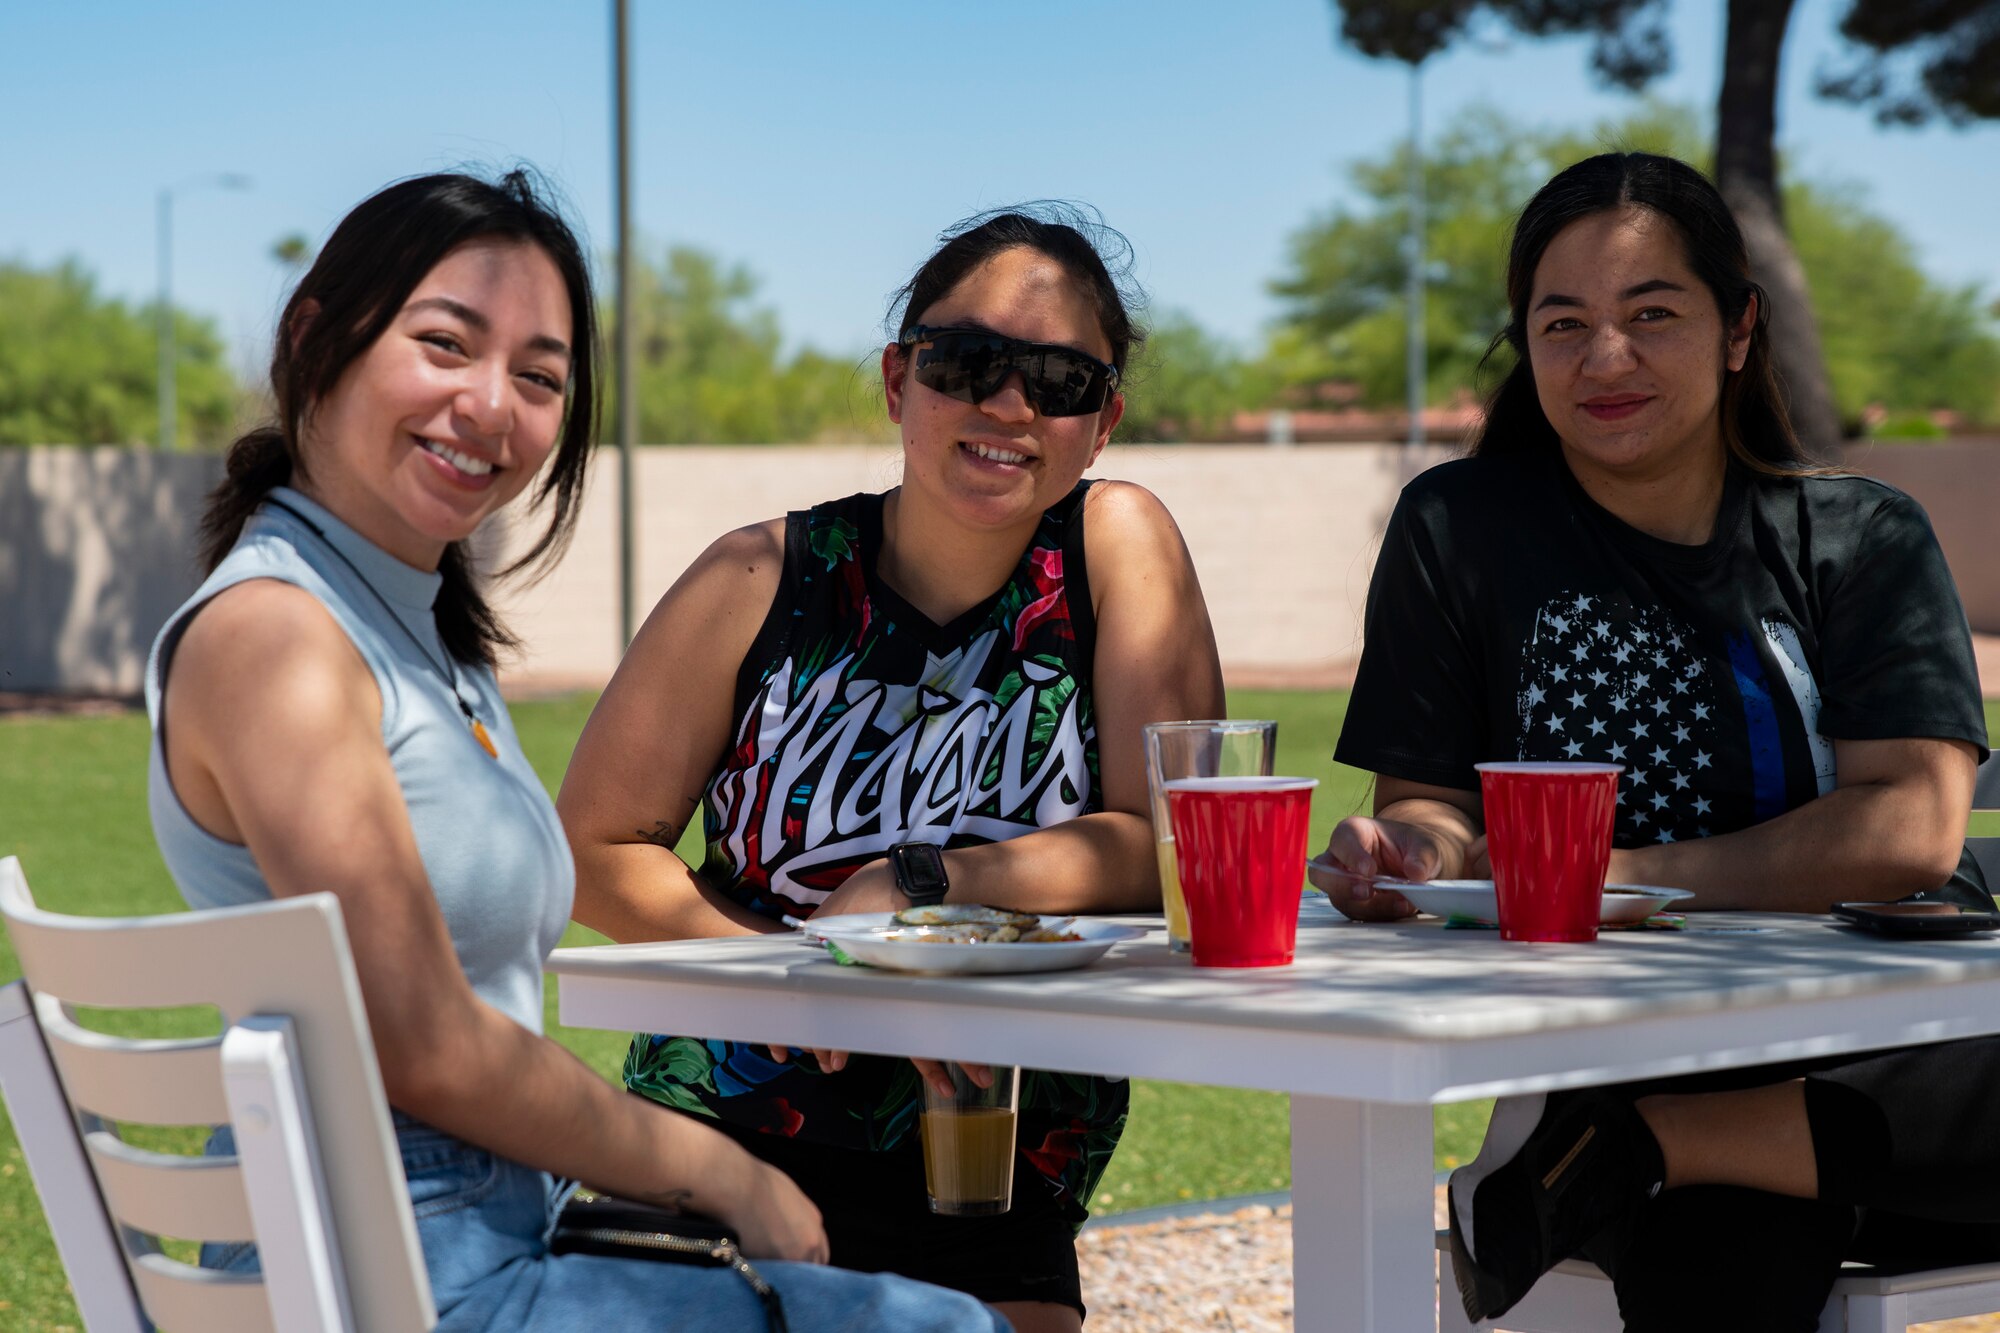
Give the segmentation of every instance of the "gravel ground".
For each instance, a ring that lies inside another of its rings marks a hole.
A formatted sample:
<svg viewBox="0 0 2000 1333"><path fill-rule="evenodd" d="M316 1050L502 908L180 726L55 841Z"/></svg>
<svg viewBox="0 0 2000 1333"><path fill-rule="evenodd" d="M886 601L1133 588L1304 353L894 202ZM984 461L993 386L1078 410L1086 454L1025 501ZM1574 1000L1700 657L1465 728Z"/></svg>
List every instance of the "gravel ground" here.
<svg viewBox="0 0 2000 1333"><path fill-rule="evenodd" d="M1230 1330L1234 1333L1288 1333L1293 1328L1291 1206L1258 1206L1222 1213L1092 1228L1080 1235L1078 1247L1090 1333L1179 1333L1183 1330ZM2000 1333L2000 1314L1913 1325L1910 1333ZM1443 1225L1443 1188L1438 1191L1438 1225Z"/></svg>
<svg viewBox="0 0 2000 1333"><path fill-rule="evenodd" d="M1087 1328L1093 1333L1175 1333L1179 1330L1233 1330L1237 1333L1288 1333L1292 1328L1291 1207L1252 1206L1231 1213L1089 1229L1079 1237L1078 1247L1084 1297L1089 1310Z"/></svg>

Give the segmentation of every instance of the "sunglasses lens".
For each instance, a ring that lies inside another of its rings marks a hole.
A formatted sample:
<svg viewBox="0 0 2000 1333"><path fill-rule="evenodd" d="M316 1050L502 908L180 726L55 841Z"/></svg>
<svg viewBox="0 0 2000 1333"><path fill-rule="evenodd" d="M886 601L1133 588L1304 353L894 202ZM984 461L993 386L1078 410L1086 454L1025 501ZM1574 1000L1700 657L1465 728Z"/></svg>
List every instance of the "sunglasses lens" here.
<svg viewBox="0 0 2000 1333"><path fill-rule="evenodd" d="M1096 411L1103 406L1108 379L1097 364L1059 352L1048 352L1038 357L1038 373L1028 378L1039 411L1046 416L1071 416Z"/></svg>
<svg viewBox="0 0 2000 1333"><path fill-rule="evenodd" d="M1021 373L1026 394L1040 414L1051 417L1081 415L1103 407L1111 381L1101 364L1079 354L975 331L943 331L916 345L913 376L920 385L959 401L978 404L1000 390L1010 375Z"/></svg>
<svg viewBox="0 0 2000 1333"><path fill-rule="evenodd" d="M1012 367L1003 340L989 335L946 332L917 347L914 374L916 381L929 389L960 401L976 403L997 390Z"/></svg>

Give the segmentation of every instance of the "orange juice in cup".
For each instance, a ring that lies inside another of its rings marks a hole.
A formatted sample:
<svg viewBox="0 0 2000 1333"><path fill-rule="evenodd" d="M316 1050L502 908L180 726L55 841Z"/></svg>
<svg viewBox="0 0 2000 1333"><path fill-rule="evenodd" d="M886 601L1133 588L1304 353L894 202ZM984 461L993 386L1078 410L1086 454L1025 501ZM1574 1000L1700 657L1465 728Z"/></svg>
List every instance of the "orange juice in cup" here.
<svg viewBox="0 0 2000 1333"><path fill-rule="evenodd" d="M1190 938L1187 912L1179 876L1174 837L1167 837L1156 840L1156 855L1170 946L1178 950L1185 948Z"/></svg>

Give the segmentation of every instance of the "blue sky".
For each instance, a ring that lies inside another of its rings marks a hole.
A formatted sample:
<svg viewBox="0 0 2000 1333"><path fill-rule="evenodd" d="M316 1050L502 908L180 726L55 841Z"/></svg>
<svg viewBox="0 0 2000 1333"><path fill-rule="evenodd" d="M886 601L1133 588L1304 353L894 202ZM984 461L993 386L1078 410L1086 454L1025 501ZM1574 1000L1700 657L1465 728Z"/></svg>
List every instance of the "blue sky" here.
<svg viewBox="0 0 2000 1333"><path fill-rule="evenodd" d="M886 295L927 252L936 231L966 214L1028 197L1091 201L1135 243L1138 277L1158 305L1185 308L1214 330L1249 344L1275 312L1264 285L1280 268L1287 234L1345 196L1347 163L1381 153L1405 133L1406 74L1338 47L1327 0L876 0L875 4L766 0L705 5L635 0L635 220L648 242L689 242L751 267L791 341L856 353L879 336ZM388 180L427 170L528 159L558 181L597 248L612 243L608 3L274 3L0 0L0 256L41 264L75 255L114 293L144 300L155 286L155 196L161 187L223 170L252 177L248 191L188 190L176 203L175 298L214 319L245 360L258 359L286 277L268 251L287 232L321 237L349 206ZM1779 129L1796 167L1864 182L1939 277L2000 288L1990 220L2000 212L2000 127L1879 131L1865 113L1811 98L1810 70L1838 48L1832 29L1846 0L1800 0L1787 53ZM1426 122L1434 128L1467 103L1487 101L1532 124L1580 127L1633 105L1590 85L1581 40L1447 56L1426 68ZM1672 0L1677 66L1655 91L1707 109L1716 94L1723 0Z"/></svg>

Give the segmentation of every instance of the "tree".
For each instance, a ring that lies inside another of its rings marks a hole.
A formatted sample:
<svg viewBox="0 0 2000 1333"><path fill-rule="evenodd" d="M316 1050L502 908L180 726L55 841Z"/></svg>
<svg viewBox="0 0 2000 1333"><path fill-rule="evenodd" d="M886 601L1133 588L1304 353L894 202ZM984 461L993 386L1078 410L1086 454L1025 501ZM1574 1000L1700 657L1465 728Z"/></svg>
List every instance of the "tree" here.
<svg viewBox="0 0 2000 1333"><path fill-rule="evenodd" d="M1838 29L1855 48L1845 66L1822 72L1815 85L1823 96L1875 106L1878 121L1885 124L1923 125L1940 116L1958 125L1976 118L2000 118L2000 13L1989 0L1930 0L1921 4L1902 0L1856 0Z"/></svg>
<svg viewBox="0 0 2000 1333"><path fill-rule="evenodd" d="M691 247L677 247L638 260L634 299L640 440L650 443L844 442L894 440L895 432L885 416L876 347L849 360L806 347L786 358L775 313L757 303L758 282L748 270ZM1181 311L1160 315L1125 376L1126 413L1118 430L1119 441L1175 441L1199 438L1226 427L1233 412L1258 390L1242 355Z"/></svg>
<svg viewBox="0 0 2000 1333"><path fill-rule="evenodd" d="M1408 145L1381 159L1353 164L1352 181L1370 206L1360 211L1339 207L1314 219L1291 237L1286 270L1269 285L1297 339L1290 352L1291 378L1353 380L1363 402L1376 407L1402 403L1406 378L1404 279L1406 265ZM1493 109L1475 109L1447 124L1426 155L1424 172L1429 222L1426 248L1433 276L1425 292L1426 399L1434 402L1475 381L1475 370L1491 338L1506 323L1505 283L1506 237L1524 196L1548 176L1548 149Z"/></svg>
<svg viewBox="0 0 2000 1333"><path fill-rule="evenodd" d="M1244 404L1245 360L1225 341L1204 330L1186 311L1168 310L1157 317L1127 368L1122 385L1127 407L1115 434L1120 443L1178 442L1211 438L1228 428L1233 413Z"/></svg>
<svg viewBox="0 0 2000 1333"><path fill-rule="evenodd" d="M871 361L846 362L806 348L787 360L780 357L782 337L774 312L753 304L758 282L744 266L726 266L701 250L676 245L657 262L639 255L632 299L637 358L639 436L645 443L751 443L886 438L878 373Z"/></svg>
<svg viewBox="0 0 2000 1333"><path fill-rule="evenodd" d="M1714 176L1744 232L1753 270L1784 317L1772 321L1773 350L1790 393L1794 421L1809 448L1828 449L1838 437L1838 420L1805 273L1787 237L1775 146L1775 109L1781 51L1795 0L1728 0L1723 71L1716 124ZM1846 68L1823 75L1817 86L1826 95L1874 104L1883 123L1916 125L1940 115L1956 120L2000 116L2000 8L1980 0L1851 0L1839 30L1856 48ZM1528 36L1587 34L1594 38L1590 65L1600 81L1636 92L1669 66L1672 54L1662 21L1666 0L1334 0L1344 37L1365 54L1419 64L1482 21L1504 24Z"/></svg>
<svg viewBox="0 0 2000 1333"><path fill-rule="evenodd" d="M1868 407L1880 405L1902 414L1945 409L1971 420L2000 421L2000 337L1979 288L1936 285L1923 273L1908 239L1870 209L1861 187L1796 183L1787 187L1785 203L1797 249L1809 278L1820 319L1827 363L1840 415L1852 427Z"/></svg>
<svg viewBox="0 0 2000 1333"><path fill-rule="evenodd" d="M1838 412L1850 424L1872 403L1907 412L1948 408L1970 417L1991 418L2000 412L2000 340L1979 289L1942 287L1925 276L1906 237L1868 207L1866 192L1856 185L1802 180L1788 186L1785 205L1824 330ZM1627 118L1579 132L1535 132L1488 108L1471 108L1443 127L1425 161L1425 188L1432 225L1431 253L1440 261L1427 293L1428 397L1435 402L1477 384L1476 370L1491 338L1505 323L1504 276L1506 234L1523 193L1565 166L1612 147L1668 153L1705 166L1703 125L1693 111L1654 103ZM1404 384L1401 240L1406 231L1405 146L1350 168L1363 205L1337 208L1310 220L1289 242L1287 266L1270 288L1282 303L1282 324L1264 361L1281 365L1284 381L1293 385L1339 378L1359 385L1361 401L1380 408L1401 404ZM1512 365L1503 345L1488 372Z"/></svg>
<svg viewBox="0 0 2000 1333"><path fill-rule="evenodd" d="M283 236L273 243L270 253L272 259L282 267L293 272L302 272L311 262L315 253L310 241L303 233L293 232Z"/></svg>
<svg viewBox="0 0 2000 1333"><path fill-rule="evenodd" d="M152 306L135 309L97 294L92 276L72 259L45 270L0 260L0 444L142 444L157 436L158 345ZM210 322L176 311L178 438L213 444L223 440L235 416L236 394L220 337Z"/></svg>

